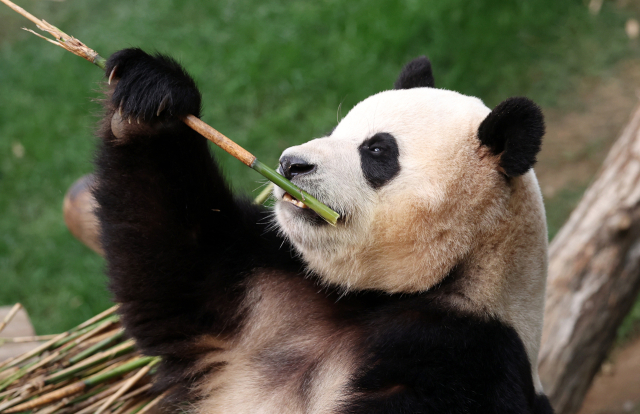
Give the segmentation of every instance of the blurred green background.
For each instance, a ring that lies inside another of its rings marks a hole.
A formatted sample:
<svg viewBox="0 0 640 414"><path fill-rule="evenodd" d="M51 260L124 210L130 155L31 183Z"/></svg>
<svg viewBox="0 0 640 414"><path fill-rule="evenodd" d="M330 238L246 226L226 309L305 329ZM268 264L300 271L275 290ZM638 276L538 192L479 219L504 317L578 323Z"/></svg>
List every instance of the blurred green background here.
<svg viewBox="0 0 640 414"><path fill-rule="evenodd" d="M99 0L67 1L20 0L18 4L87 43L105 57L118 49L132 46L167 53L179 59L197 80L204 94L204 120L273 166L284 148L327 133L336 123L339 105L343 115L357 102L392 85L404 62L426 53L433 63L437 86L481 97L490 108L509 96L527 95L551 111L570 111L582 105L577 91L586 79L598 79L611 73L621 62L640 57L639 45L625 33L625 22L637 15L637 7L622 1L605 1L597 15L590 13L586 2L571 0L506 1L496 0L457 0L355 1L245 0L193 1L165 0ZM110 304L103 274L104 262L67 232L60 213L64 191L80 176L90 171L95 139L92 135L100 113L101 72L90 64L19 29L32 24L0 4L0 305L23 302L39 334L63 331L104 309ZM546 198L551 238L564 221L589 182L560 189ZM262 182L258 175L225 154L219 157L236 190L256 193ZM629 319L622 330L630 331L634 319Z"/></svg>

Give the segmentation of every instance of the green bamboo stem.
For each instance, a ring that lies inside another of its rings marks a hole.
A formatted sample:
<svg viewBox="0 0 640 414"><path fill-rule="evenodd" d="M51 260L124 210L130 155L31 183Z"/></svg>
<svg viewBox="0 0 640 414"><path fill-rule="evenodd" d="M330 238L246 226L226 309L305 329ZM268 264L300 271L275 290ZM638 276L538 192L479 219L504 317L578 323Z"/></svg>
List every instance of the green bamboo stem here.
<svg viewBox="0 0 640 414"><path fill-rule="evenodd" d="M121 330L112 336L108 338L106 338L92 346L74 356L75 357L70 358L69 363L73 365L73 364L77 363L94 354L104 348L110 345L118 340L123 337L125 331Z"/></svg>
<svg viewBox="0 0 640 414"><path fill-rule="evenodd" d="M305 191L301 190L274 170L256 159L251 166L251 168L258 172L298 200L301 201L317 213L329 223L335 226L340 215L332 210Z"/></svg>
<svg viewBox="0 0 640 414"><path fill-rule="evenodd" d="M271 194L274 186L273 182L270 182L258 195L254 200L254 204L260 205L264 204Z"/></svg>
<svg viewBox="0 0 640 414"><path fill-rule="evenodd" d="M97 374L82 381L87 387L91 387L127 373L141 367L148 365L152 366L159 362L161 358L157 357L144 356L135 359L116 368L107 372Z"/></svg>
<svg viewBox="0 0 640 414"><path fill-rule="evenodd" d="M119 308L119 305L114 305L106 310L84 322L72 329L71 332L75 332L76 331L84 328L90 325L92 325L116 313ZM114 315L115 318L118 318L118 315Z"/></svg>
<svg viewBox="0 0 640 414"><path fill-rule="evenodd" d="M16 381L21 378L26 374L28 373L30 368L38 363L36 362L38 361L28 364L21 368L15 373L9 377L1 383L0 384L0 391L3 391L15 381Z"/></svg>
<svg viewBox="0 0 640 414"><path fill-rule="evenodd" d="M6 365L0 367L0 372L15 366L33 357L38 356L49 349L59 340L69 335L69 332L65 332L53 338L49 341L41 345L33 350L26 353L16 358L5 361Z"/></svg>
<svg viewBox="0 0 640 414"><path fill-rule="evenodd" d="M135 349L135 344L131 340L115 347L108 351L97 354L85 361L83 361L64 370L45 378L45 383L48 384L60 381L71 377L77 373L108 360L112 359L130 352Z"/></svg>
<svg viewBox="0 0 640 414"><path fill-rule="evenodd" d="M62 342L59 346L68 344L60 350L63 354L78 345L84 341L88 338L96 334L118 321L118 316L112 316L108 318L95 324L89 326L66 338L61 341ZM72 343L68 343L72 341Z"/></svg>

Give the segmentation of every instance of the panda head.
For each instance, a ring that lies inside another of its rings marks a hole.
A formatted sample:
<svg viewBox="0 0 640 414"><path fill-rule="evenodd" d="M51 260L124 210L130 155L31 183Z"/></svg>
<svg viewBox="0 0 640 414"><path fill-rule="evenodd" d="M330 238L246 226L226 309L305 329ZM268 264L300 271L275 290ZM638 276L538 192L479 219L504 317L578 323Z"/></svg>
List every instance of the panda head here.
<svg viewBox="0 0 640 414"><path fill-rule="evenodd" d="M402 71L393 89L371 96L354 107L329 135L285 150L280 159L279 171L293 182L338 212L342 216L336 227L324 223L312 210L306 208L279 188L275 189L277 223L282 233L290 239L310 270L325 282L347 290L374 289L390 292L417 292L429 290L456 272L479 273L477 266L501 266L479 255L508 255L513 262L518 246L538 245L546 251L546 226L538 187L532 171L544 132L541 110L527 98L510 98L491 110L477 98L435 88L429 60L423 57L410 62ZM494 272L513 271L514 263L502 263L502 268L489 269Z"/></svg>

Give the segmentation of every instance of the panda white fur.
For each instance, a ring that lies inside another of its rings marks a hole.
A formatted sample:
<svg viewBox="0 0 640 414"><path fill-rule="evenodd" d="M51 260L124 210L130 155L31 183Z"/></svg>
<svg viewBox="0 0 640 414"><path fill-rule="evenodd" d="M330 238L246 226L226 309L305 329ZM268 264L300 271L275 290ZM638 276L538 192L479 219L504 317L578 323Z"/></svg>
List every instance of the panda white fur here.
<svg viewBox="0 0 640 414"><path fill-rule="evenodd" d="M406 65L393 89L368 98L352 109L330 135L284 151L279 171L342 215L334 228L276 187L275 225L264 227L266 209L231 194L203 138L180 122L180 116L200 113L201 97L192 79L174 60L162 55L151 56L138 49L125 49L111 56L105 73L111 80L97 161L97 184L94 189L111 287L128 331L146 354L163 356L156 391L172 390L164 408L210 413L552 413L535 370L541 331L547 261L546 227L541 196L532 168L545 129L540 108L525 98L510 98L491 111L479 99L435 88L429 60L421 57Z"/></svg>

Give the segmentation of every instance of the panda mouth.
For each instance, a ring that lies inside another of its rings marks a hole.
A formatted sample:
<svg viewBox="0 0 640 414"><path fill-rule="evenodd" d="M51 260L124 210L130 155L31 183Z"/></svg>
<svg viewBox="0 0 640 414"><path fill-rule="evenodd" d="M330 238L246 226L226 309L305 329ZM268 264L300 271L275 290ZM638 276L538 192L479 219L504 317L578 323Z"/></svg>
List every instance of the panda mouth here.
<svg viewBox="0 0 640 414"><path fill-rule="evenodd" d="M296 216L302 219L309 224L318 226L329 225L320 215L310 208L303 202L295 198L290 194L285 192L282 198L282 202L292 206Z"/></svg>
<svg viewBox="0 0 640 414"><path fill-rule="evenodd" d="M296 199L288 193L285 192L282 199L284 201L294 205L295 206L302 209L309 209L309 207L304 203L303 202Z"/></svg>

